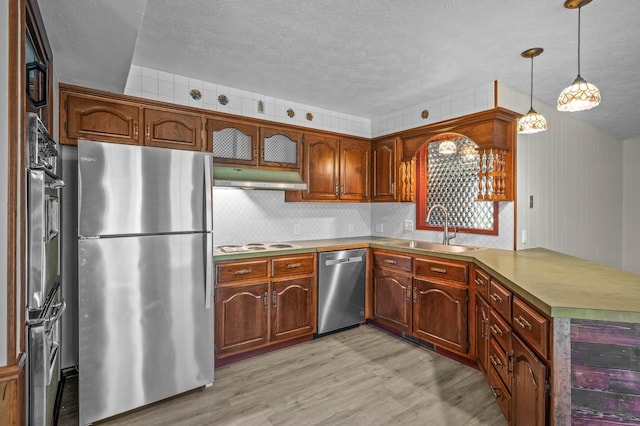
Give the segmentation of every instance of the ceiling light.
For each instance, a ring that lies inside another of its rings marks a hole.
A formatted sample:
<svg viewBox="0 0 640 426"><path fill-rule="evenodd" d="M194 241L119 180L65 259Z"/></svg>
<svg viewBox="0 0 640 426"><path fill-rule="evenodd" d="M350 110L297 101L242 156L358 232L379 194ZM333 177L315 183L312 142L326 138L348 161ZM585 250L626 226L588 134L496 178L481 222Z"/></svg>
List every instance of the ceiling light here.
<svg viewBox="0 0 640 426"><path fill-rule="evenodd" d="M460 155L466 160L472 160L478 157L478 152L476 148L476 146L473 142L469 141L462 146L460 150Z"/></svg>
<svg viewBox="0 0 640 426"><path fill-rule="evenodd" d="M451 155L456 153L457 151L457 147L456 143L452 140L445 140L441 142L440 142L438 146L438 152L443 155Z"/></svg>
<svg viewBox="0 0 640 426"><path fill-rule="evenodd" d="M520 118L518 122L518 133L523 134L528 134L535 133L547 130L547 123L545 118L534 110L532 106L533 92L533 58L539 55L543 52L543 48L532 48L522 52L520 56L531 59L531 76L530 99L530 109L527 114Z"/></svg>
<svg viewBox="0 0 640 426"><path fill-rule="evenodd" d="M557 101L557 109L560 111L567 111L571 112L591 109L599 105L601 98L600 92L595 85L589 83L582 78L580 74L580 9L590 3L593 0L565 0L564 7L570 9L578 8L578 74L573 83L562 91Z"/></svg>

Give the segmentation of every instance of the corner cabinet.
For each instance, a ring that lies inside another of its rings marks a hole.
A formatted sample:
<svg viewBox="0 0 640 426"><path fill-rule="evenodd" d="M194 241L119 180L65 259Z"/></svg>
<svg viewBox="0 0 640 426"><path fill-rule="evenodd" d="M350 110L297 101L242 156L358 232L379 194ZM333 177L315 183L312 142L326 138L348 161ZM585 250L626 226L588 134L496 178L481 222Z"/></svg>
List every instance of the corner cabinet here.
<svg viewBox="0 0 640 426"><path fill-rule="evenodd" d="M316 254L297 255L259 258L252 259L216 262L215 315L215 357L219 359L253 350L264 348L277 343L313 335L316 330Z"/></svg>

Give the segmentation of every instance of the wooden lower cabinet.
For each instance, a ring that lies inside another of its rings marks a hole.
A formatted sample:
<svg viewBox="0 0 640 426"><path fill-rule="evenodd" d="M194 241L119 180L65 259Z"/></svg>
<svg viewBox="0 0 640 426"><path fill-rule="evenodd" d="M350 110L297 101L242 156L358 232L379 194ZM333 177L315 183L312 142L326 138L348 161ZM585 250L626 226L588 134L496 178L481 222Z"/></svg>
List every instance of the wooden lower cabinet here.
<svg viewBox="0 0 640 426"><path fill-rule="evenodd" d="M545 426L547 419L547 368L515 334L512 338L513 362L512 403L512 418L511 425L524 426Z"/></svg>
<svg viewBox="0 0 640 426"><path fill-rule="evenodd" d="M374 318L382 324L393 328L400 332L411 332L412 322L412 276L381 268L375 268L373 274L374 296Z"/></svg>
<svg viewBox="0 0 640 426"><path fill-rule="evenodd" d="M454 350L461 353L466 353L468 349L467 330L468 304L468 289L462 286L445 284L414 278L413 285L414 298L413 315L413 334L417 337L433 343L438 346Z"/></svg>
<svg viewBox="0 0 640 426"><path fill-rule="evenodd" d="M305 254L220 262L216 263L215 318L215 354L217 359L261 348L284 341L311 335L316 332L317 297L316 284L316 254Z"/></svg>
<svg viewBox="0 0 640 426"><path fill-rule="evenodd" d="M269 286L268 282L243 285L217 288L215 296L216 334L215 342L218 355L240 352L263 346L268 340L268 309L267 302Z"/></svg>
<svg viewBox="0 0 640 426"><path fill-rule="evenodd" d="M315 286L315 281L314 277L305 277L272 282L271 287L271 342L289 339L314 333L315 319Z"/></svg>

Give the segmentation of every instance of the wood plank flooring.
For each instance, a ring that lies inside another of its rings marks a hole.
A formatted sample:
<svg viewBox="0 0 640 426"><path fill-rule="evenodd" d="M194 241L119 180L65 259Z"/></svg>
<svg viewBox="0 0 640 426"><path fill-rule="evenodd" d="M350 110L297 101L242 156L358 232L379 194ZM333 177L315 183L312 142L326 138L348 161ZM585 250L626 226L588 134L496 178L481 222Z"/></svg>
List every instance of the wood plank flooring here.
<svg viewBox="0 0 640 426"><path fill-rule="evenodd" d="M478 371L391 335L371 326L362 326L216 369L215 383L212 388L198 390L98 423L104 425L325 425L483 425L506 426L505 421L482 374ZM74 407L72 386L64 391L59 425L77 425L77 400Z"/></svg>

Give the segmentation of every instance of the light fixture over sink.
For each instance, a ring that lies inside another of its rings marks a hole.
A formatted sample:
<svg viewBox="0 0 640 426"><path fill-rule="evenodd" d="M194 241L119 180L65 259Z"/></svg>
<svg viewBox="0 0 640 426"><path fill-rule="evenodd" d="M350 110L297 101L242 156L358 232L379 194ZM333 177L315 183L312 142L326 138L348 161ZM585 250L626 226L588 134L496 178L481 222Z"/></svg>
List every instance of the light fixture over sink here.
<svg viewBox="0 0 640 426"><path fill-rule="evenodd" d="M599 105L601 101L601 96L600 92L596 86L584 80L580 74L580 18L581 8L589 4L593 0L565 0L564 7L570 9L578 8L578 75L572 84L564 89L557 100L557 110L572 112L591 109Z"/></svg>
<svg viewBox="0 0 640 426"><path fill-rule="evenodd" d="M533 92L533 58L539 55L543 52L543 48L533 48L525 50L521 54L522 57L531 59L531 76L530 99L530 109L527 114L522 117L518 120L518 133L523 134L528 134L535 133L547 130L547 122L545 118L534 110L532 106Z"/></svg>

